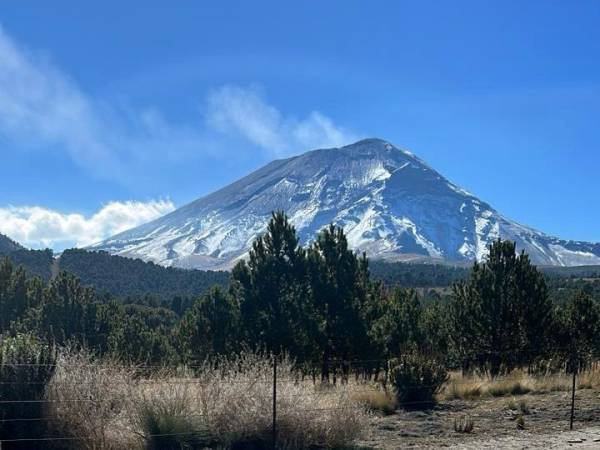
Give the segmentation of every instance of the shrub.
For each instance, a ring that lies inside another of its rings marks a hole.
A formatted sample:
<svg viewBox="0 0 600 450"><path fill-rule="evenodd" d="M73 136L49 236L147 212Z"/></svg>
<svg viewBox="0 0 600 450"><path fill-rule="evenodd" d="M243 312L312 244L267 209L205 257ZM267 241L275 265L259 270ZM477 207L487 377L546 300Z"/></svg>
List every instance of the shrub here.
<svg viewBox="0 0 600 450"><path fill-rule="evenodd" d="M208 420L207 425L212 434L219 437L220 444L225 447L250 448L259 448L270 445L272 426L272 378L273 370L271 358L259 354L247 353L236 357L224 358L213 364L206 363L197 373L196 396L197 412ZM309 382L300 382L291 360L284 358L278 363L277 410L278 446L289 449L302 449L314 447L336 448L348 446L365 431L368 416L363 407L352 398L350 389L344 385L320 389Z"/></svg>
<svg viewBox="0 0 600 450"><path fill-rule="evenodd" d="M464 433L468 434L473 432L474 428L474 421L470 417L466 416L462 416L457 419L454 419L454 428L455 432L460 433Z"/></svg>
<svg viewBox="0 0 600 450"><path fill-rule="evenodd" d="M393 361L391 365L391 379L396 391L399 404L405 407L418 409L432 407L436 402L435 396L444 384L449 378L446 368L436 360L415 353L411 353Z"/></svg>
<svg viewBox="0 0 600 450"><path fill-rule="evenodd" d="M530 409L528 404L526 400L524 399L522 400L521 400L519 404L519 408L523 415L529 415L530 413Z"/></svg>
<svg viewBox="0 0 600 450"><path fill-rule="evenodd" d="M387 416L395 413L398 402L395 393L375 387L359 386L358 389L352 392L352 398L358 403L362 405L369 410L375 412L380 412Z"/></svg>
<svg viewBox="0 0 600 450"><path fill-rule="evenodd" d="M206 447L214 442L204 424L205 420L196 413L193 403L193 397L189 383L173 384L163 383L157 378L158 383L151 383L144 387L140 387L139 394L135 400L134 415L134 421L143 438L145 449L150 450L185 450Z"/></svg>
<svg viewBox="0 0 600 450"><path fill-rule="evenodd" d="M128 449L133 448L137 440L131 425L132 393L135 388L134 371L111 360L96 360L89 352L64 349L59 354L56 371L46 390L46 398L48 402L48 414L52 419L53 431L56 436L73 438L73 441L65 441L75 449L99 450Z"/></svg>
<svg viewBox="0 0 600 450"><path fill-rule="evenodd" d="M529 415L531 411L528 403L526 399L522 399L517 403L516 399L513 398L507 402L506 407L507 410L515 412L520 412L517 414L525 415Z"/></svg>
<svg viewBox="0 0 600 450"><path fill-rule="evenodd" d="M50 413L58 436L72 436L77 449L104 450L142 448L149 449L198 449L209 445L221 448L259 448L270 445L272 433L272 358L251 353L204 363L192 372L188 370L156 371L149 375L123 366L111 361L98 361L85 353L66 352L61 355L56 374L48 386L47 399L52 400ZM334 386L323 390L309 382L300 381L292 362L284 358L278 365L277 408L278 447L289 449L328 448L346 447L362 435L367 426L368 413L352 397L351 389L346 386ZM82 399L72 403L68 399Z"/></svg>
<svg viewBox="0 0 600 450"><path fill-rule="evenodd" d="M500 397L504 396L509 395L515 396L524 395L531 392L531 388L524 383L519 380L509 380L511 379L505 381L496 383L490 386L488 389L489 394L493 397Z"/></svg>
<svg viewBox="0 0 600 450"><path fill-rule="evenodd" d="M42 400L45 388L55 370L56 360L56 352L53 346L42 343L32 336L26 335L18 335L14 337L2 337L0 343L0 401L6 402L24 401L28 403L0 403L0 412L0 439L32 439L42 437L46 431L44 421L34 420L43 417L44 404L38 401ZM19 446L16 442L10 443L6 442L3 448L28 448L31 444Z"/></svg>

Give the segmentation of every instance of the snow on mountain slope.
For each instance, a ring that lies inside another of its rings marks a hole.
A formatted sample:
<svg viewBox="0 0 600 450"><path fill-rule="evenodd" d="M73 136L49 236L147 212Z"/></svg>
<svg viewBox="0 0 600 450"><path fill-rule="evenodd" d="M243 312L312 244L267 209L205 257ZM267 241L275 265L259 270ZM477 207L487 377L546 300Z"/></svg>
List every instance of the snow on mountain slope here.
<svg viewBox="0 0 600 450"><path fill-rule="evenodd" d="M505 218L489 205L450 182L415 156L380 139L367 139L345 147L312 151L292 158L275 161L228 186L149 223L110 238L91 247L124 256L135 257L170 266L211 269L228 268L245 255L255 237L263 232L272 211L280 209L286 212L296 227L303 243L309 242L321 228L332 222L344 227L353 249L364 251L371 257L397 260L428 259L458 262L484 259L489 244L499 237L516 241L518 248L526 251L538 265L566 265L600 264L600 244L566 241L549 236Z"/></svg>

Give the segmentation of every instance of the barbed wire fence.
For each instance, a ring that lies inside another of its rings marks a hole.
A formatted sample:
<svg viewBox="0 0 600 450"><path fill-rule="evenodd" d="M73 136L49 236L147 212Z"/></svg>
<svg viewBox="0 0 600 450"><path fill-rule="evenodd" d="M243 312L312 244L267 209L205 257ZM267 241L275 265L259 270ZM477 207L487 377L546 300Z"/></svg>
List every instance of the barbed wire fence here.
<svg viewBox="0 0 600 450"><path fill-rule="evenodd" d="M331 394L327 389L297 394L288 394L283 388L286 384L311 383L310 377L305 380L302 376L282 377L278 371L278 357L272 357L272 375L270 379L266 377L244 380L228 380L227 382L250 386L260 384L272 387L270 402L272 410L271 445L275 449L279 438L278 415L278 406L285 401L293 401L298 397L317 397ZM389 359L361 359L339 358L326 361L334 374L338 373L347 374L333 381L341 384L348 383L348 369L375 366L389 370ZM166 367L158 365L139 365L134 367L141 375L135 382L141 386L164 385L201 385L207 383L200 378L160 379L144 378L144 372L151 373ZM0 435L0 450L15 443L38 445L36 448L43 448L44 443L92 440L98 436L48 436L9 438ZM7 405L87 403L114 402L114 398L107 399L73 398L52 399L48 398L27 398L6 400L0 397L0 413L4 409ZM565 364L571 377L570 406L568 429L573 430L576 418L577 382L581 364L573 358ZM0 414L0 426L12 423L50 423L60 420L53 416L35 417L6 417ZM198 434L197 430L188 432L145 434L143 438L173 437ZM373 380L361 379L363 387L354 388L351 392L357 394L373 392ZM42 382L20 381L0 381L0 385L9 386L17 386L37 384ZM403 403L404 407L418 408L422 406L430 405L431 401L412 401ZM303 409L297 412L336 412L336 407ZM0 366L37 368L45 364L15 364L7 363ZM509 374L487 378L491 381L496 382L515 379ZM415 386L403 386L403 390L435 388L439 385L421 385ZM98 368L95 364L62 365L66 368ZM55 381L55 385L72 386L85 384L66 381ZM385 380L374 382L386 390L389 382L386 376ZM453 380L454 385L472 385L472 381L462 381ZM197 413L192 415L186 413L184 417L206 417L206 414ZM600 370L598 363L588 365L591 370ZM185 368L198 369L207 367L190 365ZM490 352L489 353L503 354L506 352ZM118 381L112 384L126 383ZM547 374L549 378L555 374ZM482 381L486 377L481 375Z"/></svg>

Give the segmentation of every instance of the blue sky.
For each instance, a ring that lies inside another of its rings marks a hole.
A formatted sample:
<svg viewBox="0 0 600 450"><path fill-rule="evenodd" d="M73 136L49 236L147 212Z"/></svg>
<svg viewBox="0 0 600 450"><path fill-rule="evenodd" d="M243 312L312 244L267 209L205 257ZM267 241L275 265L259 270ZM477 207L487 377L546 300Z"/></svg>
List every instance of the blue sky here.
<svg viewBox="0 0 600 450"><path fill-rule="evenodd" d="M3 3L0 14L0 230L33 247L83 245L162 214L230 182L271 160L318 147L345 144L362 137L377 136L414 152L440 172L517 221L565 238L600 241L600 126L600 3L596 1L393 1L257 2L99 2L93 4L73 1Z"/></svg>

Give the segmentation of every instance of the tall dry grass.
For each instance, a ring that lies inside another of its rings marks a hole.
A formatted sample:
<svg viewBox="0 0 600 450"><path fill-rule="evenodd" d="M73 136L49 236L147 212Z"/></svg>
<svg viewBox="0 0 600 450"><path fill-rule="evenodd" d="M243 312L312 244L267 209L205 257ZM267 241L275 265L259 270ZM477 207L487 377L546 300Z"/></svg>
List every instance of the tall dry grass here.
<svg viewBox="0 0 600 450"><path fill-rule="evenodd" d="M459 399L470 400L486 398L532 394L543 394L551 392L568 391L572 389L572 376L564 373L530 374L524 370L516 370L507 375L493 379L489 377L480 375L463 375L459 372L453 372L450 378L439 395L440 399L447 400ZM600 389L600 368L596 367L581 373L577 376L577 389Z"/></svg>
<svg viewBox="0 0 600 450"><path fill-rule="evenodd" d="M47 391L46 398L50 401L48 411L52 418L56 435L78 437L70 448L97 449L190 449L210 447L224 448L267 445L272 440L272 382L273 370L271 360L260 355L248 354L203 364L193 370L160 371L148 376L136 377L134 370L109 361L97 362L88 354L68 352L60 356L56 374ZM368 424L368 411L353 397L353 388L346 386L325 387L300 380L290 360L285 359L278 364L277 415L278 447L290 449L304 449L317 446L330 448L347 446L364 434ZM70 400L86 399L78 403Z"/></svg>
<svg viewBox="0 0 600 450"><path fill-rule="evenodd" d="M195 427L200 429L211 439L226 447L248 443L270 442L272 433L273 370L271 360L255 354L245 354L238 357L205 364L196 370L194 376L177 374L160 374L158 379L152 379L142 383L139 390L139 402L150 405L159 404L162 398L169 395L174 383L183 386L181 393L188 405L188 416L197 418ZM281 448L301 449L313 446L336 447L347 445L362 435L366 428L368 416L364 408L352 398L350 390L343 386L324 388L299 380L290 360L285 359L278 364L277 404L277 421L278 443ZM159 382L169 379L169 385Z"/></svg>
<svg viewBox="0 0 600 450"><path fill-rule="evenodd" d="M64 447L92 450L102 449L111 450L134 448L138 439L130 420L132 404L130 392L135 383L133 370L111 360L97 361L88 352L67 350L62 351L58 358L56 371L47 388L45 396L47 403L47 415L52 419L50 424L56 437L72 439L64 441Z"/></svg>

